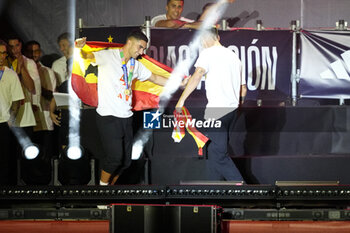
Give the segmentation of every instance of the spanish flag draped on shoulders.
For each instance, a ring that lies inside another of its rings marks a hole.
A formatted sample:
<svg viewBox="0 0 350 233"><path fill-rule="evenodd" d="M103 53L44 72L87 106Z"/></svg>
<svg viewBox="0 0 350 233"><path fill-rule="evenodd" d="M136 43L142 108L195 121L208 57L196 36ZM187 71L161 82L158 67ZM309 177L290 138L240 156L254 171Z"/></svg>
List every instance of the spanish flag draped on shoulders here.
<svg viewBox="0 0 350 233"><path fill-rule="evenodd" d="M98 66L93 65L90 60L81 58L78 54L74 56L72 72L72 88L83 103L95 107L98 105L98 94L97 90L98 80ZM163 89L164 88L149 81L142 82L136 79L132 82L132 106L134 111L154 108L158 108L159 96ZM157 61L146 55L142 55L138 61L140 62L153 73L168 78L173 69ZM94 52L106 49L122 49L123 44L100 42L86 42L88 43L81 49L86 52Z"/></svg>

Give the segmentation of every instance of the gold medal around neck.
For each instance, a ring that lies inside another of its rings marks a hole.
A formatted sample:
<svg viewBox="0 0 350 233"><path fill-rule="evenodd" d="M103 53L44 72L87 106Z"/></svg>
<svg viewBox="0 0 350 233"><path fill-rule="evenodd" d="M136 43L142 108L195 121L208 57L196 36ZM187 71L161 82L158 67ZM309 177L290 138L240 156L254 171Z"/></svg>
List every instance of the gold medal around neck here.
<svg viewBox="0 0 350 233"><path fill-rule="evenodd" d="M130 96L131 92L131 90L129 89L125 89L124 93L126 94L124 95Z"/></svg>

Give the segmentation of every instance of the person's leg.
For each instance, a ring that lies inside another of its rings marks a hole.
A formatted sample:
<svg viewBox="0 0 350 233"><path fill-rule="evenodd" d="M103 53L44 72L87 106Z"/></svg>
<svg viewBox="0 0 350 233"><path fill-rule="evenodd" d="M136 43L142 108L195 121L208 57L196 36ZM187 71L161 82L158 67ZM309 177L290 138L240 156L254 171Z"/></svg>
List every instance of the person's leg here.
<svg viewBox="0 0 350 233"><path fill-rule="evenodd" d="M129 167L132 161L131 157L132 155L133 136L133 131L132 124L133 118L131 117L129 118L124 119L124 125L123 123L124 131L124 154L123 167L121 168L121 172Z"/></svg>
<svg viewBox="0 0 350 233"><path fill-rule="evenodd" d="M9 162L11 161L10 157L11 155L10 151L11 141L11 133L7 124L7 122L3 122L5 123L0 123L0 146L1 150L0 157L0 185L8 185L10 180L10 169Z"/></svg>
<svg viewBox="0 0 350 233"><path fill-rule="evenodd" d="M101 177L100 180L102 184L111 184L113 177L113 173L117 170L122 166L123 152L123 132L119 118L110 116L101 116L98 114L96 114L96 121L103 148L106 156L102 165Z"/></svg>
<svg viewBox="0 0 350 233"><path fill-rule="evenodd" d="M228 153L228 138L230 125L234 120L234 112L232 112L219 119L222 123L222 127L218 129L213 129L209 130L207 134L210 139L210 142L208 146L208 160L207 164L209 175L209 179L216 180L220 180L225 179L223 180L238 181L243 181L243 178Z"/></svg>
<svg viewBox="0 0 350 233"><path fill-rule="evenodd" d="M121 119L123 131L124 138L123 139L123 157L121 166L115 171L115 175L112 180L111 184L115 184L121 173L131 165L132 159L131 159L133 140L133 128L132 123L133 119L134 118L130 117L129 118L125 118Z"/></svg>

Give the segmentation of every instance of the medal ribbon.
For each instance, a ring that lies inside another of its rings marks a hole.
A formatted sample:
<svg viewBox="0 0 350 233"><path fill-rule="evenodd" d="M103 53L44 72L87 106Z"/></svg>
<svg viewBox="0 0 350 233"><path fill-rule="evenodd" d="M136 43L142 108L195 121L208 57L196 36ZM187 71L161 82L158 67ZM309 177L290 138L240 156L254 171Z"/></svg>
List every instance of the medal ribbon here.
<svg viewBox="0 0 350 233"><path fill-rule="evenodd" d="M127 68L123 51L124 50L120 49L120 56L122 60L122 67L124 74L124 80L126 84L126 89L129 89L129 86L131 89L131 86L132 78L135 66L135 59L133 58L130 59L131 64L130 65L129 75L128 76Z"/></svg>
<svg viewBox="0 0 350 233"><path fill-rule="evenodd" d="M2 78L3 77L4 71L2 70L0 70L0 82Z"/></svg>
<svg viewBox="0 0 350 233"><path fill-rule="evenodd" d="M201 159L203 155L203 149L202 149L206 143L209 139L204 135L195 128L197 127L193 127L189 124L186 123L188 122L192 122L192 117L188 110L184 105L182 108L182 114L177 113L176 109L174 112L175 121L177 122L181 122L182 120L183 127L178 126L180 123L177 124L176 128L173 129L172 138L173 138L175 142L179 143L185 135L185 127L189 134L194 138L198 148L198 154Z"/></svg>

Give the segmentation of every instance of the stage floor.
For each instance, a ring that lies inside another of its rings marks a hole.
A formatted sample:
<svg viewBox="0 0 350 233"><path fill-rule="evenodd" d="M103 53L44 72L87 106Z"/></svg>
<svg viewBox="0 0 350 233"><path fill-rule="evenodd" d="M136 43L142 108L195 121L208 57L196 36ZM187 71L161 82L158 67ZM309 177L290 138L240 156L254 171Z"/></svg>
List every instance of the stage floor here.
<svg viewBox="0 0 350 233"><path fill-rule="evenodd" d="M222 233L283 233L315 233L313 232L322 233L350 233L350 221L223 221L222 226ZM33 221L5 220L7 221L0 221L0 233L20 233L24 232L29 233L83 233L109 233L109 221Z"/></svg>

